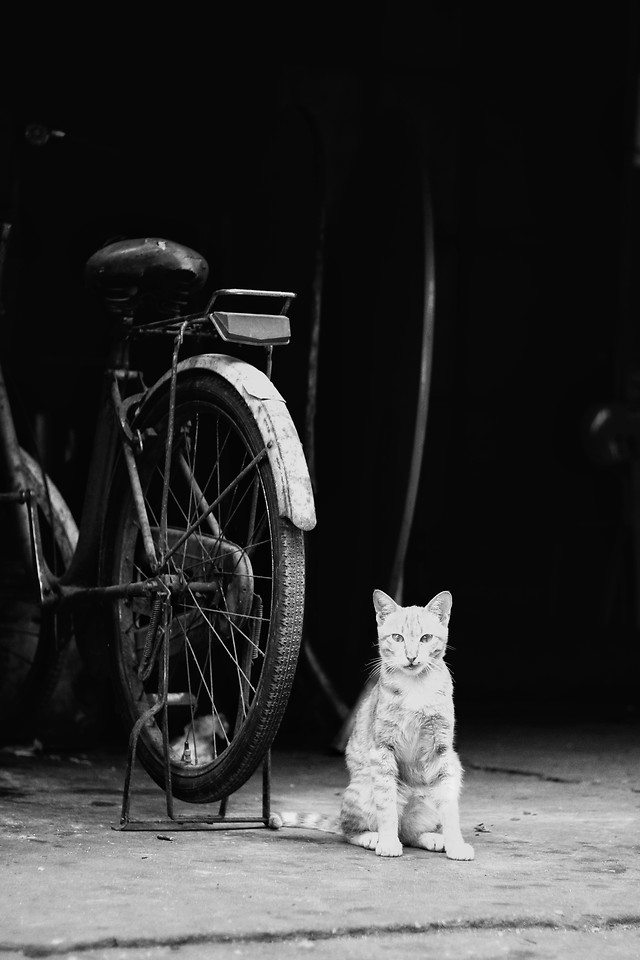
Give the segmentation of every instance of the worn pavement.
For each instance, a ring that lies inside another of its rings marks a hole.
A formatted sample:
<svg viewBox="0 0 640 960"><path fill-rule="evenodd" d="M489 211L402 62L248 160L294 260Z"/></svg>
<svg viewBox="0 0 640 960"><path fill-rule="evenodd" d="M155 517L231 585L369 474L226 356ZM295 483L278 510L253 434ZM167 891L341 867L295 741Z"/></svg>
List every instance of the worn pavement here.
<svg viewBox="0 0 640 960"><path fill-rule="evenodd" d="M637 723L527 725L467 723L459 727L457 746L466 771L462 800L463 833L477 850L474 862L450 862L444 855L409 849L399 859L383 859L330 835L308 830L252 828L180 832L164 825L150 831L118 831L126 757L121 749L55 752L6 747L0 753L0 960L25 957L142 958L330 958L549 958L640 959L640 728ZM272 766L272 808L336 813L346 780L343 758L328 751L289 750L275 745ZM137 768L133 782L132 819L166 818L164 794ZM228 814L260 816L261 776L257 774L231 801ZM193 816L218 809L178 805L176 812Z"/></svg>

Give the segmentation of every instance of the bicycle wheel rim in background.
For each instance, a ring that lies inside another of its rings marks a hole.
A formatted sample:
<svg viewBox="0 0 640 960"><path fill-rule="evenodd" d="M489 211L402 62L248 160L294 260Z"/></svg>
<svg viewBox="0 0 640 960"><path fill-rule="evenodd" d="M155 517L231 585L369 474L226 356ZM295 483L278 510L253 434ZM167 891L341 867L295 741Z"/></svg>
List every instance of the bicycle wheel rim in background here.
<svg viewBox="0 0 640 960"><path fill-rule="evenodd" d="M213 579L215 566L221 562L219 541L251 549L252 606L242 630L260 618L260 629L251 646L220 612L229 599L235 573L224 582L222 594L203 616L202 601L188 593L185 605L174 603L169 649L169 693L194 695L198 672L196 716L218 733L211 738L211 757L201 755L191 765L179 759L179 748L171 752L171 789L176 798L192 802L211 802L233 793L252 775L273 742L288 701L298 657L304 608L304 546L303 533L279 515L274 480L266 457L235 488L233 509L224 499L214 513L224 532L216 543L210 532L193 534L173 568L188 580ZM169 528L175 532L192 520L193 476L204 496L212 498L265 445L252 415L241 397L220 377L206 373L179 378L177 383L174 452L187 445L191 480L189 490L182 486L173 457L168 513ZM116 704L128 730L151 704L158 689L157 664L147 682L138 678L142 641L150 620L150 602L119 600L113 603L112 666ZM133 582L148 574L140 562L140 537L129 486L122 473L111 491L103 556L103 575L115 582ZM158 438L147 445L138 461L146 500L158 525L158 491L164 463L169 394L167 390L143 409L136 425L142 432L152 427ZM138 747L139 760L156 783L166 785L160 714L142 726ZM170 738L175 747L182 729L187 740L193 731L191 713L180 707L169 710ZM254 511L255 530L262 529L251 544L241 543L248 510ZM208 696L211 701L210 721L205 710ZM249 504L257 491L257 506ZM263 610L254 605L258 595Z"/></svg>
<svg viewBox="0 0 640 960"><path fill-rule="evenodd" d="M14 739L21 742L39 733L38 724L50 703L64 666L68 649L67 638L56 637L54 615L43 613L37 594L37 584L21 575L14 558L8 575L2 577L2 592L0 596L0 735L3 741ZM70 563L78 538L77 526L59 490L30 455L21 450L26 485L34 491L38 508L43 546L47 560L53 572L59 576Z"/></svg>

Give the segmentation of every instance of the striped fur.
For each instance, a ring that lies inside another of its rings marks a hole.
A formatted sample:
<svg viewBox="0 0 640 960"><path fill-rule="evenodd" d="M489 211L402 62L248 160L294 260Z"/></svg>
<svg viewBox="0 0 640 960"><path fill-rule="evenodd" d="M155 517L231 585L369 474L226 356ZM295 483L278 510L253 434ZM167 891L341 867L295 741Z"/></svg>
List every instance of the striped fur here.
<svg viewBox="0 0 640 960"><path fill-rule="evenodd" d="M359 703L345 756L350 781L343 795L338 819L312 814L281 814L281 825L342 833L347 842L374 850L378 856L400 856L404 845L445 852L450 859L472 860L475 851L462 837L459 819L459 798L464 774L454 744L453 680L444 661L452 599L448 590L438 594L425 606L402 607L384 592L375 589L373 598L378 628L378 657L374 666L376 682Z"/></svg>
<svg viewBox="0 0 640 960"><path fill-rule="evenodd" d="M336 834L341 834L340 821L338 817L334 816L323 815L316 813L301 813L294 811L283 811L276 815L277 821L272 816L272 821L271 826L277 828L286 827L295 828L312 829L324 832Z"/></svg>

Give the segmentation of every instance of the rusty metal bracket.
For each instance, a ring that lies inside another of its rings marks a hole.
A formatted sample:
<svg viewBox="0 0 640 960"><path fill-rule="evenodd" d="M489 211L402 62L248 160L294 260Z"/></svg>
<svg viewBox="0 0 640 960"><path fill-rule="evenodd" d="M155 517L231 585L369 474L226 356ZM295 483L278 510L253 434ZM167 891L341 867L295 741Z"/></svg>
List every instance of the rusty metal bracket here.
<svg viewBox="0 0 640 960"><path fill-rule="evenodd" d="M26 501L33 552L34 563L40 597L40 601L43 602L53 593L51 585L52 579L44 554L36 499L33 491L27 490L28 497Z"/></svg>
<svg viewBox="0 0 640 960"><path fill-rule="evenodd" d="M111 396L116 420L120 429L123 455L127 469L137 517L140 525L146 560L152 572L157 572L158 564L155 546L151 532L136 460L136 455L142 452L143 443L140 431L132 431L127 419L127 409L134 403L139 403L139 395L123 400L118 384L118 378L114 372L111 387Z"/></svg>
<svg viewBox="0 0 640 960"><path fill-rule="evenodd" d="M133 431L129 423L128 415L129 409L133 406L139 405L144 395L139 393L126 398L122 397L118 383L121 378L120 371L111 371L112 376L111 395L117 422L122 438L139 454L142 449L142 435L139 430Z"/></svg>
<svg viewBox="0 0 640 960"><path fill-rule="evenodd" d="M55 580L50 571L44 554L35 494L33 490L25 488L14 492L0 493L0 502L14 503L18 505L24 505L26 508L31 550L31 558L33 562L33 572L38 585L39 598L41 602L45 602L53 595L52 584Z"/></svg>

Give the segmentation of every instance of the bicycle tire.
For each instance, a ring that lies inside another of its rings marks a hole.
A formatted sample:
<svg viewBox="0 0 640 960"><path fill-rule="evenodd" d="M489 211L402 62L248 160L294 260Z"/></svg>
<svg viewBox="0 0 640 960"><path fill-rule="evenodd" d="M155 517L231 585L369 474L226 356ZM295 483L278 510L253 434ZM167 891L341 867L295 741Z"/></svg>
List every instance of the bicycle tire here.
<svg viewBox="0 0 640 960"><path fill-rule="evenodd" d="M304 606L304 534L279 513L273 474L267 456L257 462L243 476L241 472L265 446L252 412L236 390L214 372L179 375L176 386L175 420L166 511L167 535L165 545L175 545L189 525L228 487L229 491L176 552L164 570L185 584L183 592L172 599L168 649L169 692L174 706L168 708L171 788L174 797L189 802L212 802L232 794L250 778L272 744L288 703L300 647ZM128 731L158 699L163 656L148 656L163 627L155 625L152 599L140 597L113 601L113 641L110 646L115 705ZM151 578L127 473L121 469L110 493L101 561L102 581L121 584L141 584ZM134 425L146 439L137 463L155 545L162 547L162 491L169 426L169 386L144 405ZM162 711L142 723L137 745L137 757L156 784L166 787ZM188 584L200 582L217 591L204 598ZM191 763L183 750L185 739L190 741ZM196 728L206 728L206 736L196 735ZM146 662L147 678L138 675Z"/></svg>
<svg viewBox="0 0 640 960"><path fill-rule="evenodd" d="M37 594L37 587L32 577L27 577L11 557L3 557L0 581L0 726L2 740L22 739L33 734L39 716L52 697L64 666L68 647L54 632L54 613L43 614ZM25 484L35 492L45 557L52 571L59 576L70 562L78 539L77 524L56 485L43 472L36 460L25 451L21 450Z"/></svg>

